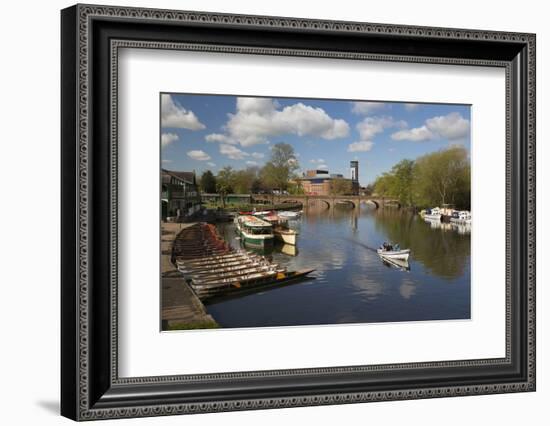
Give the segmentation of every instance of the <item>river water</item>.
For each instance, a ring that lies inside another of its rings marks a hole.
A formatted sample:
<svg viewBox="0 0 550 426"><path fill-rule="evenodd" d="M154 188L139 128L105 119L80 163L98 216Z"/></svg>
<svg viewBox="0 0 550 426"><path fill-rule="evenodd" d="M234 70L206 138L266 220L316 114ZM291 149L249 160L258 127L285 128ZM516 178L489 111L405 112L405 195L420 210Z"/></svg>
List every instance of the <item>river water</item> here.
<svg viewBox="0 0 550 426"><path fill-rule="evenodd" d="M315 268L311 280L258 292L236 298L216 301L208 304L206 309L223 328L409 321L461 319L470 319L470 229L449 224L427 223L417 215L391 208L379 209L363 206L358 211L346 206L337 206L330 211L321 205L308 208L300 219L292 222L291 226L299 232L297 245L294 252L292 246L277 245L270 254L274 261L292 270ZM399 243L402 248L410 248L409 270L383 263L375 249L385 241ZM240 246L233 223L217 225L220 232L235 248Z"/></svg>

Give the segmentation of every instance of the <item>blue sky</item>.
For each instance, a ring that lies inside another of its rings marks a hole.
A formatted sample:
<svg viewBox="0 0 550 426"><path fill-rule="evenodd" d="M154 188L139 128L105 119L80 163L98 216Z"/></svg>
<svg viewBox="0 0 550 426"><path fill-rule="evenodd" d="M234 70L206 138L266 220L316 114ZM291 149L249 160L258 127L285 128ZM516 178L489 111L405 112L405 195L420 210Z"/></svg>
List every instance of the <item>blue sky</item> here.
<svg viewBox="0 0 550 426"><path fill-rule="evenodd" d="M241 169L251 166L261 166L269 160L271 145L284 141L294 147L301 171L318 168L349 177L349 161L359 160L359 175L361 186L373 182L376 177L404 158L414 159L425 154L458 144L470 151L470 106L466 105L309 99L246 97L211 95L161 94L161 148L162 166L168 170L189 171L195 170L199 175L207 169L215 174L225 166Z"/></svg>

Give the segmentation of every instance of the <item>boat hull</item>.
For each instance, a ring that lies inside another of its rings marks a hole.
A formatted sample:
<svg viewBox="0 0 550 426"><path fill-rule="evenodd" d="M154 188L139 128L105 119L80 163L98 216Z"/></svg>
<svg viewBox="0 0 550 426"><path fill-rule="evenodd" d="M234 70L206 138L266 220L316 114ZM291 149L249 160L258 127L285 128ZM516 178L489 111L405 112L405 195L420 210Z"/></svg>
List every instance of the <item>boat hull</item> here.
<svg viewBox="0 0 550 426"><path fill-rule="evenodd" d="M408 259L410 254L410 250L390 251L386 251L378 249L377 252L379 256L385 259L392 260L397 260L408 261Z"/></svg>

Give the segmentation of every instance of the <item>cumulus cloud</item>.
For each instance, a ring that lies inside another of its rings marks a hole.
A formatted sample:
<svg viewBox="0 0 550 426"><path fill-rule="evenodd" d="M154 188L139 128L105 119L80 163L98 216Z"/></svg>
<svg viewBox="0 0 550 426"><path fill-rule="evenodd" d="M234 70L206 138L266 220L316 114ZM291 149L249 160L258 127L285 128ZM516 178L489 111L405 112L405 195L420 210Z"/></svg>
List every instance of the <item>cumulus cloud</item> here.
<svg viewBox="0 0 550 426"><path fill-rule="evenodd" d="M361 141L371 141L374 137L376 135L383 132L386 128L401 127L406 127L407 123L401 120L397 121L389 116L383 116L381 117L367 117L357 124L356 127L359 133Z"/></svg>
<svg viewBox="0 0 550 426"><path fill-rule="evenodd" d="M383 102L352 102L352 112L359 115L367 115L380 110L386 108L387 104Z"/></svg>
<svg viewBox="0 0 550 426"><path fill-rule="evenodd" d="M233 145L225 144L220 144L220 152L221 154L226 156L231 159L236 160L241 160L250 155L250 154L245 152Z"/></svg>
<svg viewBox="0 0 550 426"><path fill-rule="evenodd" d="M217 133L211 133L213 134L206 135L205 140L208 142L217 142L228 143L229 139L226 135Z"/></svg>
<svg viewBox="0 0 550 426"><path fill-rule="evenodd" d="M456 111L445 116L434 117L426 120L427 127L433 132L446 139L453 140L461 139L467 136L470 130L470 121L464 118Z"/></svg>
<svg viewBox="0 0 550 426"><path fill-rule="evenodd" d="M247 163L246 164L250 166L257 166L260 164L257 161L249 160L245 162Z"/></svg>
<svg viewBox="0 0 550 426"><path fill-rule="evenodd" d="M229 114L229 118L224 128L225 134L211 134L206 137L207 141L229 144L239 144L244 147L268 143L270 138L287 134L302 136L314 136L329 140L347 136L349 132L349 125L345 120L332 118L321 108L306 105L301 102L281 108L277 102L268 98L258 98L238 97L236 104L236 113Z"/></svg>
<svg viewBox="0 0 550 426"><path fill-rule="evenodd" d="M324 161L326 160L318 158L320 159L312 159L311 158L310 163L317 164L321 164L326 162Z"/></svg>
<svg viewBox="0 0 550 426"><path fill-rule="evenodd" d="M424 141L434 139L435 135L424 125L423 126L416 128L401 130L392 134L391 137L394 140L400 141L404 140L415 141Z"/></svg>
<svg viewBox="0 0 550 426"><path fill-rule="evenodd" d="M216 163L212 162L208 162L207 165L211 167L216 167Z"/></svg>
<svg viewBox="0 0 550 426"><path fill-rule="evenodd" d="M363 152L370 151L372 148L374 144L372 141L357 141L359 142L355 142L348 145L348 152Z"/></svg>
<svg viewBox="0 0 550 426"><path fill-rule="evenodd" d="M162 94L161 99L161 123L162 127L181 128L192 130L200 130L205 128L205 125L201 123L195 114L191 110L187 110L173 99L171 95L167 94Z"/></svg>
<svg viewBox="0 0 550 426"><path fill-rule="evenodd" d="M206 161L211 159L211 158L208 154L201 150L192 150L187 152L187 155L194 160L201 161Z"/></svg>
<svg viewBox="0 0 550 426"><path fill-rule="evenodd" d="M162 133L161 136L161 146L163 147L167 146L176 141L179 140L179 136L177 134L173 133Z"/></svg>
<svg viewBox="0 0 550 426"><path fill-rule="evenodd" d="M457 112L453 112L443 116L437 116L426 120L424 125L416 128L409 129L398 131L391 135L392 139L397 140L422 141L431 140L441 138L447 139L450 141L456 141L467 137L470 130L470 121L464 118Z"/></svg>
<svg viewBox="0 0 550 426"><path fill-rule="evenodd" d="M256 152L254 152L250 155L254 158L257 159L262 159L266 156L262 153Z"/></svg>

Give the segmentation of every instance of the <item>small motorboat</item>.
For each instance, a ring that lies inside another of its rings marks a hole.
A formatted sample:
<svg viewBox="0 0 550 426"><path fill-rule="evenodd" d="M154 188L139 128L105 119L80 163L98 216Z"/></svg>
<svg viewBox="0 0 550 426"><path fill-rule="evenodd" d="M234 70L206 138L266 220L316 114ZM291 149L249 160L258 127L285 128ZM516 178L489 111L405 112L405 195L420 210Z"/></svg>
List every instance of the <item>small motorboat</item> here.
<svg viewBox="0 0 550 426"><path fill-rule="evenodd" d="M410 249L401 249L398 244L393 244L384 242L378 249L377 252L382 259L408 261L410 253Z"/></svg>
<svg viewBox="0 0 550 426"><path fill-rule="evenodd" d="M288 219L296 219L300 217L301 213L298 211L281 211L277 214L281 217Z"/></svg>

